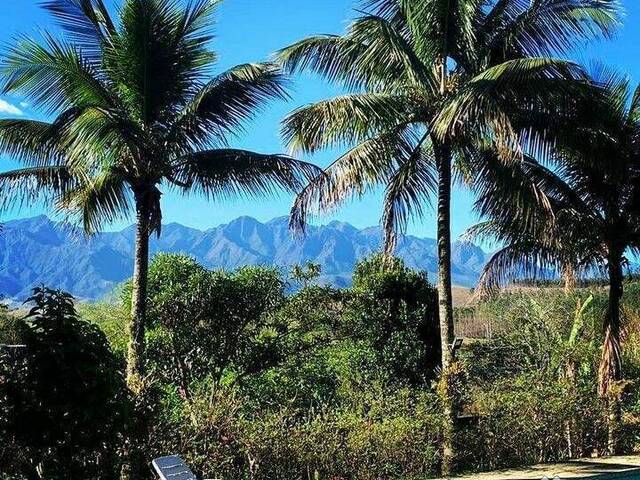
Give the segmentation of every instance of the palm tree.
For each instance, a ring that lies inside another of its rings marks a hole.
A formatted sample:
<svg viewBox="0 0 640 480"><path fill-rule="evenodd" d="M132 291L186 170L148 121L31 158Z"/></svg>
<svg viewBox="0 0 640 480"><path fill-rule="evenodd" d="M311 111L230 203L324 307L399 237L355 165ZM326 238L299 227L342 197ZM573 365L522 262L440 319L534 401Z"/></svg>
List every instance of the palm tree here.
<svg viewBox="0 0 640 480"><path fill-rule="evenodd" d="M609 447L612 453L616 451L619 408L614 386L622 379L621 338L621 300L623 293L623 270L627 253L640 251L640 96L640 87L632 92L628 79L605 72L596 74L593 85L600 91L594 91L589 102L582 102L573 113L574 119L548 120L555 124L557 144L545 159L553 164L547 166L531 157L508 172L495 169L493 177L477 187L481 192L478 201L479 210L490 219L475 227L471 234L493 237L505 245L494 255L484 269L480 284L489 291L512 279L523 275L532 276L550 272L580 276L590 275L599 270L605 272L609 282L608 305L603 322L604 341L598 375L598 393L610 403ZM544 195L536 195L539 189ZM547 205L541 205L541 197Z"/></svg>
<svg viewBox="0 0 640 480"><path fill-rule="evenodd" d="M372 0L364 3L365 12L351 24L345 36L324 35L308 38L279 51L279 60L290 73L307 69L348 90L347 94L301 108L285 119L283 133L293 151L310 153L329 148L350 148L304 189L293 206L291 224L302 229L309 213L331 210L344 201L381 186L385 189L382 221L387 252L393 249L397 232L403 231L410 216L422 216L432 197L436 199L439 270L438 284L443 376L446 380L452 362L453 316L451 285L451 253L450 206L453 173L463 176L469 169L468 163L480 158L474 145L481 138L492 137L501 151L511 150L519 128L526 126L509 119L521 106L546 105L552 92L558 92L558 80L581 75L577 66L546 57L566 52L577 40L610 33L617 24L617 5L616 1L567 0ZM443 395L449 431L453 430L453 405L447 379ZM451 470L452 447L450 434L444 448L443 472ZM532 143L542 133L545 127L528 132Z"/></svg>
<svg viewBox="0 0 640 480"><path fill-rule="evenodd" d="M103 224L135 213L136 229L131 321L127 363L127 382L135 392L141 387L146 313L146 291L150 235L161 232L161 186L218 199L239 195L266 195L280 187L294 192L318 172L312 165L281 155L267 155L227 147L229 139L271 99L286 99L286 81L275 64L243 64L211 77L217 56L210 50L212 16L218 3L210 0L189 0L185 6L174 0L125 0L119 9L119 19L112 18L102 0L47 0L44 5L65 33L61 40L45 33L41 42L22 37L1 62L2 92L25 96L55 119L47 122L20 119L0 121L0 151L24 163L26 168L0 174L0 188L7 204L30 202L43 196L58 207L75 213L88 234L99 229Z"/></svg>

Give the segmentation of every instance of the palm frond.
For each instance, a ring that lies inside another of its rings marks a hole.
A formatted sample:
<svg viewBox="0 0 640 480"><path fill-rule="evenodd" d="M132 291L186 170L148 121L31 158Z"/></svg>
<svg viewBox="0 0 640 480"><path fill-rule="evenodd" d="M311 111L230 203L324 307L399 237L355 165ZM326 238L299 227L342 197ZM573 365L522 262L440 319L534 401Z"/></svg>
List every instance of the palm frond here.
<svg viewBox="0 0 640 480"><path fill-rule="evenodd" d="M212 28L215 23L213 17L222 0L190 0L182 11L179 20L177 32L177 38L182 39L201 41L212 34Z"/></svg>
<svg viewBox="0 0 640 480"><path fill-rule="evenodd" d="M469 130L478 132L481 137L494 138L506 152L520 147L522 139L520 135L522 131L532 133L531 128L527 128L526 117L523 126L513 121L527 115L528 110L540 109L544 111L552 105L551 100L559 102L564 98L572 107L583 92L581 86L588 81L585 72L576 64L562 60L543 58L526 58L508 61L485 70L465 83L460 90L444 107L434 119L432 126L437 135L442 138L469 134ZM541 126L542 130L536 135L543 135L548 131Z"/></svg>
<svg viewBox="0 0 640 480"><path fill-rule="evenodd" d="M82 50L84 56L93 64L97 64L100 59L103 45L109 41L109 36L116 34L116 27L103 0L47 0L41 4L45 9L49 11L71 42Z"/></svg>
<svg viewBox="0 0 640 480"><path fill-rule="evenodd" d="M377 186L386 184L403 160L410 158L418 141L412 129L404 126L384 132L377 136L363 141L338 158L321 173L314 178L297 196L291 210L290 225L294 231L304 232L309 215L329 212L349 199L362 196Z"/></svg>
<svg viewBox="0 0 640 480"><path fill-rule="evenodd" d="M520 57L530 57L564 55L581 42L601 37L610 38L621 24L621 4L616 0L539 0L532 2L525 0L507 0L497 4L495 14L490 14L485 24L485 32L489 38L488 42L492 51L500 55L502 61Z"/></svg>
<svg viewBox="0 0 640 480"><path fill-rule="evenodd" d="M379 16L388 20L390 20L404 15L410 3L409 1L405 0L362 0L362 8L366 11L370 11Z"/></svg>
<svg viewBox="0 0 640 480"><path fill-rule="evenodd" d="M425 65L416 55L415 50L408 39L389 20L373 15L367 15L354 21L345 36L328 35L314 36L298 42L278 52L276 56L287 72L293 73L308 70L320 75L330 82L338 84L350 90L365 88L370 91L377 91L393 86L405 88L418 85L427 90L436 85L431 64Z"/></svg>
<svg viewBox="0 0 640 480"><path fill-rule="evenodd" d="M120 27L118 33L103 51L103 62L110 79L119 86L119 95L131 116L148 125L167 122L171 120L205 80L215 59L215 55L207 48L212 36L209 23L205 20L212 14L215 3L210 5L200 1L189 3L186 11L174 0L157 0L152 2L140 0L126 0L120 11Z"/></svg>
<svg viewBox="0 0 640 480"><path fill-rule="evenodd" d="M44 166L22 168L0 173L0 210L4 211L21 208L40 202L46 205L51 205L62 194L77 185L79 177L73 176L67 167L58 165Z"/></svg>
<svg viewBox="0 0 640 480"><path fill-rule="evenodd" d="M510 281L525 278L537 278L541 275L549 275L562 270L563 264L558 257L557 252L529 238L523 238L498 250L492 256L483 269L477 284L477 294L482 297L490 296L498 289Z"/></svg>
<svg viewBox="0 0 640 480"><path fill-rule="evenodd" d="M86 235L90 235L101 231L105 224L130 218L132 204L130 192L124 178L114 170L105 169L98 174L80 183L74 188L64 192L56 201L56 206L59 211L67 215L70 220L81 225Z"/></svg>
<svg viewBox="0 0 640 480"><path fill-rule="evenodd" d="M494 224L492 234L504 241L513 242L520 233L529 235L543 242L548 242L568 225L579 220L587 228L596 229L602 226L602 219L576 190L563 178L565 171L561 165L554 172L530 157L525 157L520 162L506 164L500 160L499 156L489 149L479 152L478 158L471 160L474 182L471 186L476 194L475 210L479 216L492 219ZM577 226L573 228L577 238L582 230Z"/></svg>
<svg viewBox="0 0 640 480"><path fill-rule="evenodd" d="M418 218L423 216L425 207L430 205L430 201L437 189L437 181L434 169L435 162L427 134L425 134L410 156L401 163L386 185L383 203L382 225L384 233L384 246L387 254L392 254L397 242L397 235L403 234L411 217Z"/></svg>
<svg viewBox="0 0 640 480"><path fill-rule="evenodd" d="M193 153L179 159L171 180L184 191L195 191L212 198L247 197L256 197L272 194L277 190L296 192L311 179L315 177L321 170L313 165L284 155L268 155L237 149L219 149Z"/></svg>
<svg viewBox="0 0 640 480"><path fill-rule="evenodd" d="M629 119L632 124L640 125L640 86L637 86L633 93L632 100L629 109ZM640 134L638 138L640 139Z"/></svg>
<svg viewBox="0 0 640 480"><path fill-rule="evenodd" d="M72 108L62 113L51 123L31 120L0 119L0 153L5 153L26 166L38 166L65 165L71 169L88 171L99 166L100 162L107 158L130 159L136 155L142 134L137 124L118 117L115 113L95 108Z"/></svg>
<svg viewBox="0 0 640 480"><path fill-rule="evenodd" d="M478 13L482 8L482 2L477 0L430 0L426 2L416 2L414 8L409 17L417 30L420 39L424 45L420 47L429 56L446 61L451 58L462 65L466 64L478 55L477 49L478 43L476 37L477 26L475 22ZM430 42L424 41L432 38Z"/></svg>
<svg viewBox="0 0 640 480"><path fill-rule="evenodd" d="M415 37L405 34L400 30L404 25L399 25L382 17L374 15L368 15L356 19L350 27L348 34L348 38L362 45L366 45L366 49L352 66L354 72L362 78L374 79L377 77L380 84L385 86L398 85L404 87L416 86L428 91L436 92L438 83L433 72L433 56L419 56L422 52L417 48L420 44Z"/></svg>
<svg viewBox="0 0 640 480"><path fill-rule="evenodd" d="M54 164L61 164L63 160L63 153L60 148L59 141L62 134L61 130L54 124L40 121L19 119L0 119L0 152L28 166L42 166Z"/></svg>
<svg viewBox="0 0 640 480"><path fill-rule="evenodd" d="M77 47L62 42L45 33L44 46L30 38L22 38L15 47L11 48L0 65L2 77L2 92L22 95L49 113L54 113L65 109L90 105L103 108L110 108L115 106L117 102L116 98L107 86L101 73L82 53Z"/></svg>
<svg viewBox="0 0 640 480"><path fill-rule="evenodd" d="M67 165L72 168L88 171L102 171L106 168L118 165L124 170L132 173L141 166L140 155L145 136L138 123L132 121L126 116L121 117L117 113L95 108L87 108L79 111L59 141ZM168 167L168 161L164 158L154 159L155 163L154 171L159 175Z"/></svg>
<svg viewBox="0 0 640 480"><path fill-rule="evenodd" d="M364 141L382 131L391 129L400 124L410 122L412 111L411 106L412 98L402 95L383 93L365 93L340 96L300 108L287 116L283 122L282 135L287 145L294 151L312 153L322 149L347 146Z"/></svg>
<svg viewBox="0 0 640 480"><path fill-rule="evenodd" d="M424 65L432 65L441 62L443 58L450 58L460 65L468 65L468 59L476 57L477 33L479 25L478 17L484 16L485 6L482 0L424 0L419 2L408 0L365 0L364 5L365 9L369 10L394 24L402 25L412 40L414 50Z"/></svg>
<svg viewBox="0 0 640 480"><path fill-rule="evenodd" d="M317 35L299 41L277 52L276 57L286 71L290 73L295 73L309 70L318 73L331 82L342 82L347 83L359 81L360 79L349 80L347 73L350 67L365 50L366 46L339 35Z"/></svg>
<svg viewBox="0 0 640 480"><path fill-rule="evenodd" d="M176 120L171 125L166 139L170 147L173 143L180 149L195 147L201 148L209 146L209 142L224 144L227 135L241 132L244 122L255 117L268 101L276 99L284 100L288 98L287 89L289 82L276 65L269 63L245 64L234 67L216 77L201 89L177 116Z"/></svg>

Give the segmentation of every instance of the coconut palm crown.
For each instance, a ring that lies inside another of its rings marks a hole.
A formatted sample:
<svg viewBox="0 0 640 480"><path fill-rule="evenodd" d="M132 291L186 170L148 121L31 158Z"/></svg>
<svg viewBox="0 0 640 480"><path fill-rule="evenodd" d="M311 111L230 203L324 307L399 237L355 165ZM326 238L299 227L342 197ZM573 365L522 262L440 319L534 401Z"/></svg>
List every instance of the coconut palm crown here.
<svg viewBox="0 0 640 480"><path fill-rule="evenodd" d="M101 0L50 0L43 3L63 31L61 38L45 33L40 41L22 37L5 54L0 67L2 92L23 96L53 120L47 121L16 119L0 120L0 151L23 163L24 168L0 174L0 190L5 208L42 199L75 215L89 234L104 224L136 213L136 234L134 280L127 374L132 388L141 381L146 311L146 284L149 236L161 232L161 187L205 195L217 200L239 195L265 195L280 187L294 192L318 171L310 165L282 155L266 155L227 147L229 142L268 100L286 98L286 81L276 66L268 63L241 65L212 77L217 55L210 50L212 17L218 1L192 0L186 3L175 0L124 0L115 19Z"/></svg>
<svg viewBox="0 0 640 480"><path fill-rule="evenodd" d="M622 378L621 335L621 298L623 294L623 267L628 261L627 255L640 253L640 92L640 87L633 90L628 79L612 72L600 71L593 75L594 91L590 101L579 104L573 119L549 120L555 124L557 143L546 160L550 164L530 158L508 172L494 172L490 187L479 185L478 210L490 220L473 227L471 234L497 239L503 245L485 266L480 282L482 288L491 290L515 278L526 276L532 277L549 272L556 272L574 277L589 276L601 270L609 281L609 301L603 324L604 341L599 373L599 392L605 397L614 383ZM544 197L533 196L534 189L543 191ZM543 197L550 208L540 204Z"/></svg>

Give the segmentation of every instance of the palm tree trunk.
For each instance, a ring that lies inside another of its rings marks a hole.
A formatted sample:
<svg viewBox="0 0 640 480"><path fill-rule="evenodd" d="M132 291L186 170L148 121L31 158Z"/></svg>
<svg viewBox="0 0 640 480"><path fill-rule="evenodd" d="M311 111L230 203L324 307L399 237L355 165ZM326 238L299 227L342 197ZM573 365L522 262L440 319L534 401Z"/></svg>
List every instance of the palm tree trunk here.
<svg viewBox="0 0 640 480"><path fill-rule="evenodd" d="M574 448L574 434L577 422L574 414L572 413L569 419L565 423L565 429L567 444L568 457L571 458L577 457L577 448ZM576 385L576 363L571 356L566 362L564 375L569 384L570 391L573 396L577 396Z"/></svg>
<svg viewBox="0 0 640 480"><path fill-rule="evenodd" d="M442 475L449 475L453 472L455 455L454 448L455 420L456 414L451 382L453 358L453 353L450 347L453 341L454 333L451 275L451 241L450 218L451 186L451 153L449 148L434 141L434 147L436 158L438 174L437 225L438 260L438 287L440 336L441 340L442 369L439 390L443 408L444 421L442 463Z"/></svg>
<svg viewBox="0 0 640 480"><path fill-rule="evenodd" d="M451 241L450 218L451 186L451 159L449 150L441 146L437 155L438 181L437 222L438 266L438 279L439 317L441 333L442 363L443 370L451 364L453 358L450 346L453 340L454 330L451 276Z"/></svg>
<svg viewBox="0 0 640 480"><path fill-rule="evenodd" d="M572 265L566 264L563 269L562 276L564 280L564 291L565 295L569 295L575 288L577 283L576 278L575 270Z"/></svg>
<svg viewBox="0 0 640 480"><path fill-rule="evenodd" d="M609 289L609 297L608 306L604 321L604 342L602 356L599 369L599 382L598 389L600 395L608 405L608 450L610 454L618 453L619 442L618 435L621 414L620 409L619 394L616 390L616 383L622 378L621 337L620 307L623 291L622 252L612 249L608 259Z"/></svg>
<svg viewBox="0 0 640 480"><path fill-rule="evenodd" d="M149 261L149 239L150 235L149 222L149 209L144 194L135 192L136 208L136 230L134 267L131 312L131 318L128 328L129 340L127 356L127 384L133 393L139 393L142 387L143 377L143 356L145 341L147 280Z"/></svg>
<svg viewBox="0 0 640 480"><path fill-rule="evenodd" d="M142 454L145 437L148 428L145 415L140 407L144 383L144 371L143 364L145 341L146 313L147 307L146 303L149 259L150 217L148 198L144 191L134 190L136 209L136 228L133 277L132 286L131 318L127 327L129 340L127 354L126 377L127 386L134 396L134 411L130 421L123 456L123 462L120 476L120 480L135 480L145 478L143 473L145 462Z"/></svg>

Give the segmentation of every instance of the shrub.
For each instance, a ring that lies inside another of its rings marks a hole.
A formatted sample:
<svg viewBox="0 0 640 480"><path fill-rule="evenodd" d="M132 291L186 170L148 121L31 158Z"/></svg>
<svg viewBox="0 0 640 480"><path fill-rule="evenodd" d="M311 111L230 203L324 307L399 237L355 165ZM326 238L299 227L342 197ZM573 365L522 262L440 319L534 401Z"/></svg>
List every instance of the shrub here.
<svg viewBox="0 0 640 480"><path fill-rule="evenodd" d="M209 271L185 255L158 255L150 269L148 348L146 358L151 374L144 398L145 459L177 451L204 477L267 479L345 478L366 480L384 478L420 479L437 474L442 427L441 406L432 381L439 357L436 294L424 275L406 268L401 262L374 257L357 265L352 289L338 289L316 285L305 277L302 288L292 293L278 270L253 266L231 272ZM456 365L456 398L463 413L457 438L460 468L482 470L566 459L603 451L606 443L606 412L596 393L595 370L600 354L601 316L607 298L602 290L580 290L568 296L558 291L538 290L506 294L478 307L475 312L499 326L490 338L465 342ZM0 444L0 462L33 470L33 457L55 476L63 461L84 478L106 478L115 471L119 430L128 404L121 385L122 360L111 348L98 327L105 331L114 350L124 349L123 328L128 308L104 304L81 307L82 321L69 298L60 292L41 291L29 322L0 314L0 335L28 344L42 355L1 370L0 429L10 441ZM63 398L74 415L60 421L60 409L47 409L51 422L71 421L65 442L44 448L54 434L35 439L18 432L15 421L26 414L12 396L17 392L45 405L62 403L49 382L56 378L48 369L56 365L59 382L72 384L73 398ZM628 286L625 301L624 358L626 374L632 381L640 370L640 309L633 286ZM640 441L640 394L636 383L628 381L623 395L624 449L630 452ZM87 411L85 417L74 417L86 397L88 391L107 418ZM91 370L86 378L68 372L82 356L75 349L92 354L82 367ZM65 331L58 340L35 325L47 325L48 331ZM45 351L56 352L58 364L50 360ZM50 350L32 347L39 342Z"/></svg>
<svg viewBox="0 0 640 480"><path fill-rule="evenodd" d="M470 468L491 468L565 459L605 451L605 410L597 394L595 380L601 345L601 322L607 292L578 290L567 296L560 291L535 290L524 292L507 293L479 307L483 315L489 315L502 325L500 331L492 338L469 343L463 355L472 384L470 407L479 427L464 430L466 451L475 454L466 460ZM623 406L625 451L632 451L637 440L638 424L636 413L638 403L635 382L627 382ZM638 365L632 304L635 300L630 299L626 305L627 337L624 343L624 366L627 377L633 379ZM474 438L481 442L470 446L468 438Z"/></svg>
<svg viewBox="0 0 640 480"><path fill-rule="evenodd" d="M124 358L126 351L128 339L127 338L126 325L130 317L130 311L121 303L91 303L85 302L77 305L78 314L81 319L97 326L105 335L114 353L120 357Z"/></svg>
<svg viewBox="0 0 640 480"><path fill-rule="evenodd" d="M578 456L587 456L596 451L601 453L606 445L606 420L603 407L596 393L595 382L584 385L576 385L568 381L554 379L539 373L532 372L496 382L488 388L477 390L472 394L477 423L461 431L465 447L467 468L478 469L492 469L546 462L561 461Z"/></svg>
<svg viewBox="0 0 640 480"><path fill-rule="evenodd" d="M437 296L436 290L428 281L426 274L408 269L400 259L389 259L379 255L361 261L356 266L353 279L353 285L345 305L343 329L351 335L368 342L377 354L378 362L386 367L395 378L415 384L422 384L434 378L434 371L440 360L440 347Z"/></svg>
<svg viewBox="0 0 640 480"><path fill-rule="evenodd" d="M307 284L287 297L284 282L276 271L257 267L227 273L207 271L186 257L159 256L150 271L151 327L149 355L163 389L152 423L154 431L171 434L151 434L153 452L179 451L204 477L305 478L312 476L339 478L422 477L437 471L440 430L437 397L429 392L427 382L439 355L435 293L424 275L412 271L396 260L383 271L381 257L362 262L355 273L353 289L341 290ZM192 372L187 399L173 360L165 361L155 345L169 345L168 350L184 344L196 349L203 360L184 355ZM238 350L222 364L215 353L223 339ZM210 361L199 367L198 361Z"/></svg>
<svg viewBox="0 0 640 480"><path fill-rule="evenodd" d="M172 434L156 436L161 439L156 451L179 451L203 477L237 478L248 474L249 478L260 479L346 478L367 480L381 478L416 478L434 474L437 470L440 421L434 396L427 392L417 392L407 388L395 391L374 385L352 398L349 404L320 407L302 412L283 407L279 410L246 412L242 398L233 390L200 391L191 405L177 402L164 410L157 429Z"/></svg>
<svg viewBox="0 0 640 480"><path fill-rule="evenodd" d="M567 297L561 292L532 292L508 293L479 307L483 315L491 315L502 327L492 338L470 343L465 353L470 376L475 383L488 382L532 371L563 372L571 363L583 376L591 377L599 359L598 342L600 327L599 316L601 312L600 299L589 292L579 292Z"/></svg>
<svg viewBox="0 0 640 480"><path fill-rule="evenodd" d="M20 319L16 312L12 312L4 305L0 303L0 344L11 345L21 344L23 340L23 332Z"/></svg>
<svg viewBox="0 0 640 480"><path fill-rule="evenodd" d="M149 333L146 359L152 372L163 381L179 385L187 395L192 383L210 377L219 382L226 377L240 377L258 372L278 362L281 358L280 339L287 329L273 314L285 300L285 284L276 270L262 267L244 267L232 273L206 270L188 257L177 255L157 255L152 263L149 275Z"/></svg>
<svg viewBox="0 0 640 480"><path fill-rule="evenodd" d="M0 470L8 472L22 472L29 478L35 478L36 469L47 478L114 478L118 463L116 450L127 404L118 362L111 350L105 336L97 327L79 319L73 304L73 298L67 294L42 287L35 289L29 301L33 306L20 325L22 339L26 345L22 359L2 366L4 381L0 382L0 401L4 410L11 412L3 426L3 438L9 438L20 454L11 458L6 456L0 464Z"/></svg>

